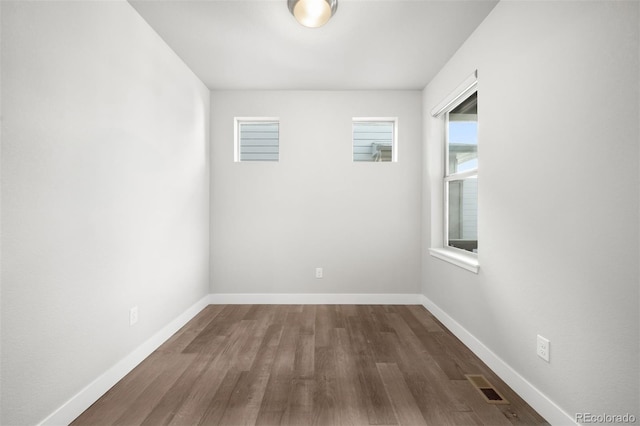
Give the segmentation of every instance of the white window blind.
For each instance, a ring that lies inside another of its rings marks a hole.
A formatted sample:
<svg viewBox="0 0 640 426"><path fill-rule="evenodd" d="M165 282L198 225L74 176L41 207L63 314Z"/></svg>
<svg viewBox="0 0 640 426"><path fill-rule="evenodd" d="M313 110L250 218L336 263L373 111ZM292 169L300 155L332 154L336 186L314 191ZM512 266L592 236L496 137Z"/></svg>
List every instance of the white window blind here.
<svg viewBox="0 0 640 426"><path fill-rule="evenodd" d="M236 161L242 162L251 161L279 161L279 121L276 119L246 119L236 118Z"/></svg>

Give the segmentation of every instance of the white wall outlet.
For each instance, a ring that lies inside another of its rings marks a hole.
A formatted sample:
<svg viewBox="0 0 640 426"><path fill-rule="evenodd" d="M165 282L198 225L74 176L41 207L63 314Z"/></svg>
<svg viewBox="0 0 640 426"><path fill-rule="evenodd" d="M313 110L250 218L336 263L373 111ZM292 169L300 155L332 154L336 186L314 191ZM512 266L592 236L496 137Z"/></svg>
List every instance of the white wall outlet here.
<svg viewBox="0 0 640 426"><path fill-rule="evenodd" d="M537 335L537 355L541 358L547 362L550 362L549 358L550 350L550 344L549 340L539 335Z"/></svg>
<svg viewBox="0 0 640 426"><path fill-rule="evenodd" d="M315 278L318 279L322 279L323 277L323 268L321 267L317 267L315 270Z"/></svg>
<svg viewBox="0 0 640 426"><path fill-rule="evenodd" d="M138 321L138 306L135 306L131 308L129 312L129 320L130 326L131 326L135 325Z"/></svg>

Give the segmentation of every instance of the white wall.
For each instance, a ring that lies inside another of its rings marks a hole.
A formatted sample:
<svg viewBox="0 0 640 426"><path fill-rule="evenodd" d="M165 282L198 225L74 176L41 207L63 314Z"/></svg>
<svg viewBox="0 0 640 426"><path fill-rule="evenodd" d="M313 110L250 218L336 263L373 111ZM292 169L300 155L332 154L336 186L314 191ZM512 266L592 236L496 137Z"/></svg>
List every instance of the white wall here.
<svg viewBox="0 0 640 426"><path fill-rule="evenodd" d="M209 91L138 15L127 2L2 2L2 369L2 425L33 424L40 421L178 315L208 293L208 195L209 172L208 133ZM139 305L140 321L130 329L127 312L132 305Z"/></svg>
<svg viewBox="0 0 640 426"><path fill-rule="evenodd" d="M397 92L307 92L213 91L211 112L212 148L211 198L212 202L211 238L212 293L420 293L421 92L417 91ZM397 163L353 163L352 158L352 117L399 117L399 159ZM233 116L248 117L280 117L280 161L265 163L234 163ZM314 278L314 267L323 267L325 276L320 280Z"/></svg>
<svg viewBox="0 0 640 426"><path fill-rule="evenodd" d="M639 221L639 14L637 2L502 2L497 6L424 91L425 140L423 289L423 293L571 416L579 412L619 414L632 413L639 418ZM438 122L427 113L476 68L478 72L479 104L479 249L480 273L476 275L429 256L426 250L437 237L430 228L440 220L439 208L429 201L441 198ZM535 349L537 333L551 340L549 365L536 356Z"/></svg>

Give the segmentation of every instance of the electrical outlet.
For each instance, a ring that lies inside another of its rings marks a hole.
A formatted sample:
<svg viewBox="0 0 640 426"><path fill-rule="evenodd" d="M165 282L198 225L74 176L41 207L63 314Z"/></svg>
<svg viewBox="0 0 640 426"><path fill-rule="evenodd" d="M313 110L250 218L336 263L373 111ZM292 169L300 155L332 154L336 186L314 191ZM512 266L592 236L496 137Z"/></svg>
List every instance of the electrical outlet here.
<svg viewBox="0 0 640 426"><path fill-rule="evenodd" d="M321 267L317 267L315 270L315 275L316 279L322 279L323 277L323 268Z"/></svg>
<svg viewBox="0 0 640 426"><path fill-rule="evenodd" d="M539 335L537 335L537 355L541 358L547 362L550 362L550 356L549 358L550 350L550 344L549 340Z"/></svg>
<svg viewBox="0 0 640 426"><path fill-rule="evenodd" d="M131 326L135 325L138 321L138 306L135 306L131 308L129 312L129 320L130 326Z"/></svg>

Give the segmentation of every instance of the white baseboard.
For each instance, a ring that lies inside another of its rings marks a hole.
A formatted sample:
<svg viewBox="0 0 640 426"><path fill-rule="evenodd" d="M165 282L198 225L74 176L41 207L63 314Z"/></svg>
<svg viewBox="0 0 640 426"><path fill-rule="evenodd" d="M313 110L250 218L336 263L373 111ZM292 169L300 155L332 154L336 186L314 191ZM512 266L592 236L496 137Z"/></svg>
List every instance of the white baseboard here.
<svg viewBox="0 0 640 426"><path fill-rule="evenodd" d="M397 304L401 305L414 304L422 304L499 376L549 422L554 425L578 424L565 412L489 349L480 341L430 300L421 294L209 294L196 303L83 389L41 422L40 425L68 425L120 380L197 314L209 304Z"/></svg>
<svg viewBox="0 0 640 426"><path fill-rule="evenodd" d="M207 295L168 324L124 358L88 385L64 404L42 421L39 425L68 425L96 401L113 386L190 320L210 303L210 295Z"/></svg>
<svg viewBox="0 0 640 426"><path fill-rule="evenodd" d="M578 425L576 421L545 395L524 378L520 374L488 348L472 334L429 299L421 294L421 304L441 322L493 371L508 385L552 425Z"/></svg>
<svg viewBox="0 0 640 426"><path fill-rule="evenodd" d="M370 304L374 305L379 304L396 304L400 305L417 304L421 304L421 294L341 294L337 293L325 294L262 294L244 293L242 294L211 294L210 304Z"/></svg>

